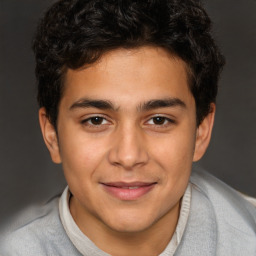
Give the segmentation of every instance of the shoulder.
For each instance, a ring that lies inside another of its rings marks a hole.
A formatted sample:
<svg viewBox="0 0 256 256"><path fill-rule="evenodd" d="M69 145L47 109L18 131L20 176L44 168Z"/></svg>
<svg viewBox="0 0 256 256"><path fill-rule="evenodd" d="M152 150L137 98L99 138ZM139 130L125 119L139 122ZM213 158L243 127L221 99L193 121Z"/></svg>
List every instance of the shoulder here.
<svg viewBox="0 0 256 256"><path fill-rule="evenodd" d="M217 225L218 241L228 241L235 248L244 246L248 251L250 246L254 248L250 249L255 252L256 238L256 207L240 193L210 174L202 170L194 170L190 179L194 190L195 190L208 201L210 207ZM192 191L192 201L193 199L193 189Z"/></svg>
<svg viewBox="0 0 256 256"><path fill-rule="evenodd" d="M13 223L16 223L13 228L5 233L4 238L1 243L0 249L2 253L7 256L15 255L19 256L46 255L81 255L76 253L76 249L75 249L67 236L60 220L58 206L59 198L55 198L45 205L38 207L32 207L23 212L19 217L15 219Z"/></svg>
<svg viewBox="0 0 256 256"><path fill-rule="evenodd" d="M192 191L190 210L189 216L185 231L182 239L175 255L184 255L188 256L197 255L215 255L222 256L231 255L235 256L248 255L256 255L256 209L251 203L244 199L242 195L224 183L203 170L194 169L191 175L190 180Z"/></svg>
<svg viewBox="0 0 256 256"><path fill-rule="evenodd" d="M245 211L249 212L256 223L256 209L255 205L256 199L242 194L212 175L205 171L198 168L193 170L191 176L190 180L192 184L196 187L210 199L213 203L217 203L219 204L223 203L236 208L236 210L241 208Z"/></svg>
<svg viewBox="0 0 256 256"><path fill-rule="evenodd" d="M220 180L203 170L197 169L193 171L191 177L191 183L199 190L212 202L213 206L219 208L221 214L221 209L225 210L229 209L232 213L232 209L241 217L249 219L256 224L256 208L253 202L255 202L255 199L247 196L242 195L241 193L235 190Z"/></svg>

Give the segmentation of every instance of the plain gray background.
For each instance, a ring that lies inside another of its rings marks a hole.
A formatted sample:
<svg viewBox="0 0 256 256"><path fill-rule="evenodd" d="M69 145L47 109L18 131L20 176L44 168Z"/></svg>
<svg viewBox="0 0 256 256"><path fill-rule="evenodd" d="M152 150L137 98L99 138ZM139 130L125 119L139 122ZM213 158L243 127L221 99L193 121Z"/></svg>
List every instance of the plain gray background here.
<svg viewBox="0 0 256 256"><path fill-rule="evenodd" d="M46 0L0 0L0 161L1 178L0 183L0 220L5 220L29 204L45 202L51 197L63 190L65 183L60 166L52 164L46 148L41 137L37 117L36 88L34 74L34 59L31 49L31 41L38 19L47 6L54 1ZM198 164L203 167L235 188L252 196L256 196L256 44L256 0L209 0L204 3L214 23L214 34L226 58L227 62L221 80L217 108L217 115L211 144L205 156Z"/></svg>

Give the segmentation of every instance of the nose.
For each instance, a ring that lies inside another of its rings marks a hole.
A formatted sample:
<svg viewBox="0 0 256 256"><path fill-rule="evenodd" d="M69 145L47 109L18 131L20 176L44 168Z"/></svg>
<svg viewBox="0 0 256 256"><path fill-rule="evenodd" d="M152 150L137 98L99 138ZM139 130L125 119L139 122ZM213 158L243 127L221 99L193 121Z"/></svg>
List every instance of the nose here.
<svg viewBox="0 0 256 256"><path fill-rule="evenodd" d="M124 127L115 133L112 146L109 152L109 160L113 165L121 167L127 170L131 170L135 167L144 165L148 162L149 158L146 148L145 138L144 138L139 130L134 127Z"/></svg>

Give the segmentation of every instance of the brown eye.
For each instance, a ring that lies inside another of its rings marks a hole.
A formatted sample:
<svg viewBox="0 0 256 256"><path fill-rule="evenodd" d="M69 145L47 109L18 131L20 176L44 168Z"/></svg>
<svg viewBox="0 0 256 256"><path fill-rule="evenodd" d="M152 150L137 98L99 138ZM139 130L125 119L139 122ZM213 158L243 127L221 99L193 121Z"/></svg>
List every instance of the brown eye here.
<svg viewBox="0 0 256 256"><path fill-rule="evenodd" d="M161 125L165 124L166 120L166 118L165 117L157 116L158 117L153 117L152 119L154 124L157 125Z"/></svg>
<svg viewBox="0 0 256 256"><path fill-rule="evenodd" d="M96 125L101 125L105 119L103 117L95 116L97 117L93 117L88 120L91 124Z"/></svg>
<svg viewBox="0 0 256 256"><path fill-rule="evenodd" d="M106 119L106 118L99 116L94 116L92 117L91 117L81 121L81 124L87 126L99 126L109 124L109 123Z"/></svg>
<svg viewBox="0 0 256 256"><path fill-rule="evenodd" d="M159 128L163 128L166 127L164 128L171 126L171 125L176 123L175 122L173 119L167 118L168 117L157 115L159 116L154 116L147 121L146 123L147 125L151 125L152 127L154 126Z"/></svg>

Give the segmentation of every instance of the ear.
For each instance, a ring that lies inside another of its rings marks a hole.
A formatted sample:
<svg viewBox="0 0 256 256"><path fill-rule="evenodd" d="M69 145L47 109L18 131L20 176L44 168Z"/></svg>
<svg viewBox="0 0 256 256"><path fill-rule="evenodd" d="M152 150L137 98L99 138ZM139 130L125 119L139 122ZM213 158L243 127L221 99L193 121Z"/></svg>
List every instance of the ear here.
<svg viewBox="0 0 256 256"><path fill-rule="evenodd" d="M60 151L59 150L58 139L56 131L54 127L47 116L45 108L40 108L39 113L39 121L43 137L45 143L49 151L53 162L56 163L61 163Z"/></svg>
<svg viewBox="0 0 256 256"><path fill-rule="evenodd" d="M193 159L194 163L195 162L201 159L204 154L205 153L208 146L211 138L212 130L214 122L214 118L216 110L216 107L214 103L212 103L210 107L211 107L211 111L210 112L204 119L197 129L196 139L195 148Z"/></svg>

